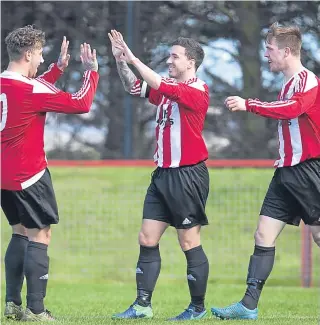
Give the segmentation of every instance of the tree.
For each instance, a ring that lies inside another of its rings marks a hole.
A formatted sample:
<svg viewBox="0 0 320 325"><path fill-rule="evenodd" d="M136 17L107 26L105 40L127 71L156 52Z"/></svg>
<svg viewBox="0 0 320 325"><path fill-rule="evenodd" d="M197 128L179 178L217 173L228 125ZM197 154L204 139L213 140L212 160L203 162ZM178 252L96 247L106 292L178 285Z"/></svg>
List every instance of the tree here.
<svg viewBox="0 0 320 325"><path fill-rule="evenodd" d="M165 60L168 54L169 44L179 36L191 37L197 39L209 53L203 66L201 75L209 86L211 95L211 106L206 120L205 133L208 143L214 143L210 147L210 158L274 158L276 151L276 121L266 119L249 114L232 114L224 108L224 99L231 94L247 97L258 97L266 101L274 100L281 85L282 76L269 73L267 63L263 56L264 39L266 30L275 20L282 23L293 22L300 25L307 41L303 42L303 63L319 76L320 72L319 43L320 27L319 23L320 7L319 2L307 1L298 2L292 1L277 2L267 1L190 1L106 2L48 2L3 2L1 11L2 25L2 71L7 67L8 59L3 38L13 29L28 24L32 24L46 31L47 43L45 49L45 62L50 63L56 61L63 35L70 39L70 65L57 85L67 91L75 92L80 86L83 71L79 57L79 47L81 42L89 42L98 51L100 80L93 107L89 114L69 116L54 114L47 119L51 130L57 130L56 135L62 139L49 156L61 158L122 158L129 155L133 158L151 158L155 139L152 130L155 118L155 108L143 99L129 97L123 89L111 51L107 33L111 29L115 28L122 32L126 40L131 43L133 52L145 63L160 73L166 72ZM222 61L222 57L226 57L226 74L217 68ZM232 77L232 68L237 72L238 77ZM48 66L44 63L39 72L43 71Z"/></svg>

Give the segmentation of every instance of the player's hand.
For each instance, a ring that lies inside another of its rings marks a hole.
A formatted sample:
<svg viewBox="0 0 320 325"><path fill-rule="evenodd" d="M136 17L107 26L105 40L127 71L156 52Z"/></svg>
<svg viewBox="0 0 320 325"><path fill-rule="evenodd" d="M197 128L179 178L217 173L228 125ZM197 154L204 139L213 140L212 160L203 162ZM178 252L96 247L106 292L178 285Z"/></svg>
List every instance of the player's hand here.
<svg viewBox="0 0 320 325"><path fill-rule="evenodd" d="M114 43L114 47L118 50L121 50L123 53L123 60L124 60L128 63L132 63L135 58L136 60L136 58L123 39L123 37L121 33L115 30L111 30L111 33L108 33L109 39Z"/></svg>
<svg viewBox="0 0 320 325"><path fill-rule="evenodd" d="M61 49L57 64L58 68L62 71L64 71L68 65L70 57L70 54L66 53L68 52L69 40L68 42L66 38L64 35L63 40L61 45Z"/></svg>
<svg viewBox="0 0 320 325"><path fill-rule="evenodd" d="M90 44L86 43L84 43L80 45L80 57L81 61L84 66L85 70L99 71L98 70L98 62L96 56L96 51L95 49L91 50Z"/></svg>
<svg viewBox="0 0 320 325"><path fill-rule="evenodd" d="M118 61L125 61L124 55L123 48L118 45L113 37L109 32L108 35L108 36L110 40L112 47L112 52L117 62Z"/></svg>
<svg viewBox="0 0 320 325"><path fill-rule="evenodd" d="M228 97L227 97L224 103L229 110L233 112L236 111L246 111L246 108L245 99L242 98L238 96L230 96Z"/></svg>

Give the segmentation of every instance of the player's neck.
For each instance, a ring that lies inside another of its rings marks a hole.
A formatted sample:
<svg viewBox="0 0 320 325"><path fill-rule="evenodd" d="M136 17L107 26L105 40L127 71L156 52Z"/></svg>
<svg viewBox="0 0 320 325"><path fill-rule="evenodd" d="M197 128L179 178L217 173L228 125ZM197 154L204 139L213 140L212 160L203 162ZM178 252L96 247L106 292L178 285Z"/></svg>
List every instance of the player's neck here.
<svg viewBox="0 0 320 325"><path fill-rule="evenodd" d="M291 79L294 75L298 73L302 70L304 69L304 68L300 60L301 59L296 59L291 62L286 69L282 71L284 75L285 79L285 83L286 82Z"/></svg>
<svg viewBox="0 0 320 325"><path fill-rule="evenodd" d="M17 62L11 61L8 66L7 69L7 71L9 71L21 74L22 75L28 77L28 73L29 71L28 67L23 64Z"/></svg>
<svg viewBox="0 0 320 325"><path fill-rule="evenodd" d="M196 78L196 76L195 72L190 72L192 71L188 72L184 75L176 79L177 82L185 82L191 79Z"/></svg>

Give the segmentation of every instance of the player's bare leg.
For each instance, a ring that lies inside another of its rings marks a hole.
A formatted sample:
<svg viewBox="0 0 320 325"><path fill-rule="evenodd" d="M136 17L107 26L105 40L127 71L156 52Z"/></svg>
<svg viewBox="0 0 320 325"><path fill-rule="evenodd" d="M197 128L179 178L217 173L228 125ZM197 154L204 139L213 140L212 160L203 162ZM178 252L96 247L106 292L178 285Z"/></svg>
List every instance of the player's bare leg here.
<svg viewBox="0 0 320 325"><path fill-rule="evenodd" d="M314 225L310 226L310 229L315 243L320 247L320 225Z"/></svg>

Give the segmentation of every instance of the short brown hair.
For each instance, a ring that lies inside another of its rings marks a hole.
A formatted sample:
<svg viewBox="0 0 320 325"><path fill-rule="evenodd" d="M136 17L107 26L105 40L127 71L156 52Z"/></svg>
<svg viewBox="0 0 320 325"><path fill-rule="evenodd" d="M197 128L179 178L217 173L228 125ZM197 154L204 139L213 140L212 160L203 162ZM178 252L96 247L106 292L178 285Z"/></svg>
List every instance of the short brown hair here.
<svg viewBox="0 0 320 325"><path fill-rule="evenodd" d="M302 38L301 33L299 27L294 25L288 26L281 26L277 21L270 26L266 38L266 40L269 44L274 37L275 40L279 48L289 47L293 56L299 56L300 54L302 43Z"/></svg>
<svg viewBox="0 0 320 325"><path fill-rule="evenodd" d="M190 38L179 37L178 39L171 43L171 46L176 45L178 45L185 48L185 52L188 59L194 59L195 61L195 65L196 71L200 65L201 65L204 58L204 51L200 44L196 41Z"/></svg>
<svg viewBox="0 0 320 325"><path fill-rule="evenodd" d="M9 33L5 40L10 61L19 60L24 52L28 50L32 51L43 47L45 43L45 33L39 29L35 29L32 25L28 25L21 28L16 29Z"/></svg>

